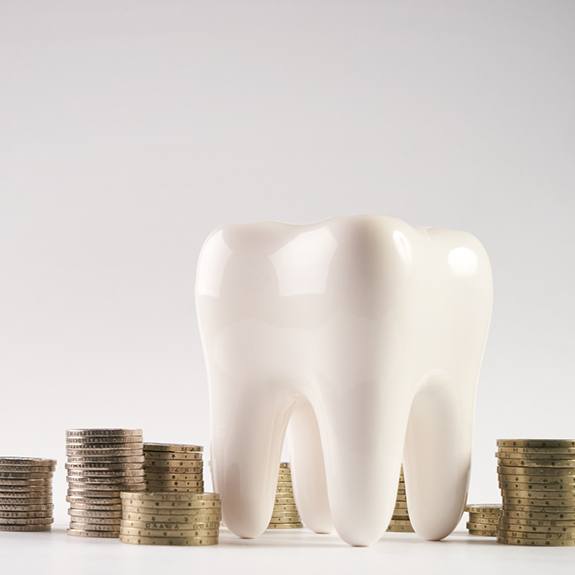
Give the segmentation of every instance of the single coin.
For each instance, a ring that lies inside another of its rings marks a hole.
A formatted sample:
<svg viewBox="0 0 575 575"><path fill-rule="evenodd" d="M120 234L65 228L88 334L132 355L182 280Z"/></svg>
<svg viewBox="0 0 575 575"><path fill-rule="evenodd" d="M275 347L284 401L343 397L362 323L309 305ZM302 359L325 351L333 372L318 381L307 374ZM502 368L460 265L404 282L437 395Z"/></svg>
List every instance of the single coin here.
<svg viewBox="0 0 575 575"><path fill-rule="evenodd" d="M508 497L504 495L502 498L504 507L509 505L516 506L530 506L539 507L572 508L574 507L573 503L567 500L561 499L535 499L524 497Z"/></svg>
<svg viewBox="0 0 575 575"><path fill-rule="evenodd" d="M575 459L575 447L557 448L538 448L516 447L499 447L498 450L499 453L504 454L510 453L532 455L540 454L551 455L559 455L572 454Z"/></svg>
<svg viewBox="0 0 575 575"><path fill-rule="evenodd" d="M172 529L186 530L193 529L219 529L221 518L218 514L204 517L200 516L186 521L176 521L176 518L164 521L157 521L159 520L149 521L135 520L123 518L121 522L121 526L133 529L159 530Z"/></svg>
<svg viewBox="0 0 575 575"><path fill-rule="evenodd" d="M118 471L122 472L135 471L140 471L144 469L142 463L134 462L136 463L109 463L105 462L103 463L69 463L65 464L65 468L70 471L79 472L83 471L88 473L95 472L113 472Z"/></svg>
<svg viewBox="0 0 575 575"><path fill-rule="evenodd" d="M203 452L180 452L174 453L168 452L146 451L145 454L146 463L173 461L199 461L203 460Z"/></svg>
<svg viewBox="0 0 575 575"><path fill-rule="evenodd" d="M0 525L0 531L9 532L36 532L51 531L51 523L46 525Z"/></svg>
<svg viewBox="0 0 575 575"><path fill-rule="evenodd" d="M276 495L274 500L275 504L281 505L286 504L295 504L295 501L293 495L291 496L280 496Z"/></svg>
<svg viewBox="0 0 575 575"><path fill-rule="evenodd" d="M571 469L575 474L575 460L571 459L512 459L499 457L498 460L500 466L518 466L526 468L562 469Z"/></svg>
<svg viewBox="0 0 575 575"><path fill-rule="evenodd" d="M70 508L78 511L95 512L120 512L121 514L122 508L121 503L116 503L105 505L89 503L81 503L76 501L70 503Z"/></svg>
<svg viewBox="0 0 575 575"><path fill-rule="evenodd" d="M89 508L95 507L100 507L104 506L108 508L111 505L116 505L121 507L121 500L119 496L115 497L96 497L98 498L91 497L87 497L74 495L72 496L68 495L65 500L76 507L82 505L83 505Z"/></svg>
<svg viewBox="0 0 575 575"><path fill-rule="evenodd" d="M549 533L571 533L575 538L575 528L571 527L549 526L544 526L526 525L513 522L510 520L506 520L501 523L500 528L501 530L519 532Z"/></svg>
<svg viewBox="0 0 575 575"><path fill-rule="evenodd" d="M14 511L0 510L0 519L6 519L13 518L18 519L39 518L43 518L52 517L52 509L47 510L33 511Z"/></svg>
<svg viewBox="0 0 575 575"><path fill-rule="evenodd" d="M75 436L115 436L119 435L121 436L136 435L143 436L143 429L104 428L102 429L92 428L82 429L72 429L66 430L66 437Z"/></svg>
<svg viewBox="0 0 575 575"><path fill-rule="evenodd" d="M122 486L127 486L128 488L134 485L138 486L146 484L143 476L139 476L133 477L129 476L111 477L106 478L100 477L85 477L67 476L67 482L69 486L85 487L91 489L112 489L122 488Z"/></svg>
<svg viewBox="0 0 575 575"><path fill-rule="evenodd" d="M274 505L273 511L276 512L288 512L292 511L293 512L297 512L298 510L296 505L295 504L289 505Z"/></svg>
<svg viewBox="0 0 575 575"><path fill-rule="evenodd" d="M156 483L152 484L148 484L148 488L156 492L160 491L164 492L183 493L202 493L204 488L203 484L200 486L195 487L191 486L174 486L176 487L167 486Z"/></svg>
<svg viewBox="0 0 575 575"><path fill-rule="evenodd" d="M507 529L500 529L500 533L504 534L505 537L518 537L528 539L557 540L575 539L575 533L550 533L530 532L518 531Z"/></svg>
<svg viewBox="0 0 575 575"><path fill-rule="evenodd" d="M122 517L123 522L128 526L133 527L158 528L170 528L174 526L179 527L185 525L208 524L219 523L221 519L221 513L200 514L192 516L173 515L169 514L147 514L125 511Z"/></svg>
<svg viewBox="0 0 575 575"><path fill-rule="evenodd" d="M153 490L153 486L156 485L160 487L175 487L179 486L198 487L203 485L203 480L153 480L151 479L146 481L149 486L150 486L150 490ZM161 491L164 489L158 489L155 491Z"/></svg>
<svg viewBox="0 0 575 575"><path fill-rule="evenodd" d="M280 469L289 469L290 467L290 463L288 462L283 462L279 464Z"/></svg>
<svg viewBox="0 0 575 575"><path fill-rule="evenodd" d="M66 477L78 481L98 482L101 481L114 481L119 480L121 481L137 479L139 481L143 481L145 476L143 470L134 470L130 472L108 472L105 474L100 473L96 474L90 473L79 473L69 470L68 471Z"/></svg>
<svg viewBox="0 0 575 575"><path fill-rule="evenodd" d="M99 455L89 455L75 457L71 456L67 456L67 463L70 465L80 465L93 468L114 466L119 465L140 464L140 465L144 463L144 455L132 455L128 456L124 455L113 456L104 454Z"/></svg>
<svg viewBox="0 0 575 575"><path fill-rule="evenodd" d="M147 442L143 444L146 452L167 452L171 453L184 452L184 453L191 452L203 452L203 446L188 444L174 444L152 443Z"/></svg>
<svg viewBox="0 0 575 575"><path fill-rule="evenodd" d="M66 453L69 458L95 457L98 456L108 459L115 457L143 457L143 449L137 448L111 447L113 448L79 448L77 449L67 448Z"/></svg>
<svg viewBox="0 0 575 575"><path fill-rule="evenodd" d="M73 449L84 448L88 449L97 448L115 448L119 447L138 448L143 448L142 438L134 436L135 437L117 438L99 438L95 437L85 438L68 438L66 441L66 447Z"/></svg>
<svg viewBox="0 0 575 575"><path fill-rule="evenodd" d="M37 498L52 497L52 490L51 486L47 487L30 486L24 487L15 486L11 485L12 486L0 486L0 502L2 499L15 498Z"/></svg>
<svg viewBox="0 0 575 575"><path fill-rule="evenodd" d="M536 527L558 527L560 528L565 527L575 529L575 520L545 520L529 518L523 518L506 515L501 521L507 524L510 523L520 525Z"/></svg>
<svg viewBox="0 0 575 575"><path fill-rule="evenodd" d="M32 518L0 518L0 525L42 525L50 524L54 521L51 516L50 517Z"/></svg>
<svg viewBox="0 0 575 575"><path fill-rule="evenodd" d="M407 512L403 513L400 512L404 510L394 510L392 517L392 519L400 519L402 520L409 519L409 515Z"/></svg>
<svg viewBox="0 0 575 575"><path fill-rule="evenodd" d="M52 477L55 467L43 466L34 466L12 465L2 465L0 468L0 473L14 473L18 475L28 475L31 473L38 473L42 475L42 477Z"/></svg>
<svg viewBox="0 0 575 575"><path fill-rule="evenodd" d="M504 517L513 517L525 519L550 520L575 520L575 510L570 511L563 508L552 511L548 509L542 510L538 510L528 506L507 506L504 513Z"/></svg>
<svg viewBox="0 0 575 575"><path fill-rule="evenodd" d="M571 483L549 482L541 482L521 481L500 479L498 483L500 488L527 490L550 492L570 492L575 493L575 482Z"/></svg>
<svg viewBox="0 0 575 575"><path fill-rule="evenodd" d="M128 491L141 489L143 492L145 489L145 482L135 482L125 481L97 483L91 482L77 481L67 480L69 490L83 490L88 491L92 490L97 491Z"/></svg>
<svg viewBox="0 0 575 575"><path fill-rule="evenodd" d="M147 481L203 481L203 473L183 474L171 472L170 473L150 472L146 472L145 475Z"/></svg>
<svg viewBox="0 0 575 575"><path fill-rule="evenodd" d="M54 468L56 465L56 460L39 458L25 457L0 457L0 465L2 466L7 465L5 466L39 467L43 467Z"/></svg>
<svg viewBox="0 0 575 575"><path fill-rule="evenodd" d="M74 517L99 518L121 518L122 514L121 510L117 511L109 511L87 510L75 509L73 508L68 510L68 514Z"/></svg>
<svg viewBox="0 0 575 575"><path fill-rule="evenodd" d="M555 453L532 452L528 453L522 452L502 452L500 451L495 453L495 457L499 459L508 459L513 460L515 465L522 466L524 461L526 462L533 461L548 461L552 462L555 461L560 462L565 460L568 461L573 461L575 458L575 453Z"/></svg>
<svg viewBox="0 0 575 575"><path fill-rule="evenodd" d="M279 523L271 524L271 523L268 525L268 529L285 529L302 528L304 524L300 523L289 523L277 524Z"/></svg>
<svg viewBox="0 0 575 575"><path fill-rule="evenodd" d="M299 521L299 514L296 510L295 512L276 512L272 513L271 519L286 518L284 519L298 518Z"/></svg>
<svg viewBox="0 0 575 575"><path fill-rule="evenodd" d="M122 535L152 537L182 537L186 538L193 537L217 537L219 533L219 528L213 529L195 529L191 528L179 529L175 528L171 529L151 530L152 529L137 529L126 527L122 527L121 530Z"/></svg>
<svg viewBox="0 0 575 575"><path fill-rule="evenodd" d="M122 493L122 499L130 500L149 501L156 502L160 501L165 502L188 502L211 501L220 502L220 495L216 493L207 492L199 494L184 494L155 492L146 492L144 493Z"/></svg>
<svg viewBox="0 0 575 575"><path fill-rule="evenodd" d="M110 538L118 538L119 534L120 534L119 529L116 531L99 531L79 529L74 528L70 528L66 530L67 534L72 536L87 537Z"/></svg>
<svg viewBox="0 0 575 575"><path fill-rule="evenodd" d="M156 503L150 502L136 503L138 502L130 503L123 499L122 503L124 512L143 513L160 513L165 514L167 513L174 514L178 512L209 510L220 512L221 508L220 502L210 501L184 502L160 502Z"/></svg>
<svg viewBox="0 0 575 575"><path fill-rule="evenodd" d="M476 514L470 513L469 516L469 522L486 524L487 525L497 525L500 519L499 516L481 516Z"/></svg>
<svg viewBox="0 0 575 575"><path fill-rule="evenodd" d="M388 532L414 532L414 531L413 527L409 524L402 525L392 524L394 525L389 525L387 529Z"/></svg>
<svg viewBox="0 0 575 575"><path fill-rule="evenodd" d="M8 506L17 505L27 506L32 505L52 505L52 496L50 495L39 497L27 497L28 494L19 493L18 495L26 495L26 497L2 497L0 500L0 505L4 505Z"/></svg>
<svg viewBox="0 0 575 575"><path fill-rule="evenodd" d="M490 531L471 529L472 528L468 529L468 535L487 537L497 537L497 530Z"/></svg>
<svg viewBox="0 0 575 575"><path fill-rule="evenodd" d="M0 512L11 512L22 511L29 512L46 511L50 511L54 508L52 504L42 504L38 505L36 504L32 505L18 504L15 505L11 504L0 504Z"/></svg>
<svg viewBox="0 0 575 575"><path fill-rule="evenodd" d="M105 519L85 520L78 518L71 518L69 527L72 529L82 529L90 531L118 531L120 524L120 519Z"/></svg>
<svg viewBox="0 0 575 575"><path fill-rule="evenodd" d="M563 491L546 491L526 490L522 490L502 488L501 491L503 497L526 498L536 500L542 502L550 499L555 500L563 500L575 506L575 493Z"/></svg>
<svg viewBox="0 0 575 575"><path fill-rule="evenodd" d="M43 476L42 477L28 476L9 477L3 476L5 477L0 477L0 485L11 486L18 486L22 487L29 486L50 486L52 483L52 476L47 477Z"/></svg>
<svg viewBox="0 0 575 575"><path fill-rule="evenodd" d="M570 468L531 467L523 467L508 465L502 465L500 461L497 471L500 476L507 475L514 475L537 476L560 479L564 481L573 481L575 476L575 470Z"/></svg>
<svg viewBox="0 0 575 575"><path fill-rule="evenodd" d="M120 535L120 541L124 543L150 545L182 545L189 546L214 545L218 543L218 537L189 537L183 538L165 537L146 537L140 536Z"/></svg>
<svg viewBox="0 0 575 575"><path fill-rule="evenodd" d="M497 439L497 445L503 447L519 447L542 448L575 448L575 440L565 439Z"/></svg>

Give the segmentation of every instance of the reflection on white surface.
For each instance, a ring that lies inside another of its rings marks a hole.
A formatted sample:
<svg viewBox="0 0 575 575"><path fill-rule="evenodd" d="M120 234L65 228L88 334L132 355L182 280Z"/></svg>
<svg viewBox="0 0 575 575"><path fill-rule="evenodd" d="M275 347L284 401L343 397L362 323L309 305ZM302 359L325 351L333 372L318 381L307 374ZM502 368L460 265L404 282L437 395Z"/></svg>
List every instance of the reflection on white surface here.
<svg viewBox="0 0 575 575"><path fill-rule="evenodd" d="M478 259L476 254L469 248L461 246L453 249L448 254L448 263L453 273L457 275L472 275L477 272L478 264Z"/></svg>
<svg viewBox="0 0 575 575"><path fill-rule="evenodd" d="M394 243L403 260L407 263L412 263L412 256L411 247L408 240L404 234L400 230L395 230L392 235Z"/></svg>
<svg viewBox="0 0 575 575"><path fill-rule="evenodd" d="M227 261L232 253L225 241L223 231L219 229L206 244L200 254L200 260L197 265L203 265L207 272L198 275L196 288L198 295L215 297L219 297L220 293L220 288Z"/></svg>
<svg viewBox="0 0 575 575"><path fill-rule="evenodd" d="M280 295L285 296L308 294L320 294L325 292L330 266L330 262L336 251L337 241L329 230L322 228L301 233L274 253L269 258L273 264L277 275Z"/></svg>

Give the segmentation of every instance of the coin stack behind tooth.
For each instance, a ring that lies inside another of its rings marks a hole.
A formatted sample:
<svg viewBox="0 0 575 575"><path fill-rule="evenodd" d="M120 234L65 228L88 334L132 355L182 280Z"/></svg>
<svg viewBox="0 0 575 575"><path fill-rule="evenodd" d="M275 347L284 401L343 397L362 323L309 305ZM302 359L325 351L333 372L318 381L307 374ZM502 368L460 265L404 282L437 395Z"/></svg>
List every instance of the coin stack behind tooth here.
<svg viewBox="0 0 575 575"><path fill-rule="evenodd" d="M49 531L53 522L52 486L52 476L56 464L54 460L34 458L0 457L0 531Z"/></svg>
<svg viewBox="0 0 575 575"><path fill-rule="evenodd" d="M498 542L515 545L554 546L575 546L575 440L497 440L497 450L499 485L502 493L503 507L498 534Z"/></svg>
<svg viewBox="0 0 575 575"><path fill-rule="evenodd" d="M147 490L151 492L179 492L200 493L204 492L203 471L203 447L194 445L150 443L144 443L144 465Z"/></svg>
<svg viewBox="0 0 575 575"><path fill-rule="evenodd" d="M469 514L469 520L466 526L470 535L490 537L496 537L498 532L498 528L501 512L501 505L487 504L468 504L465 509Z"/></svg>
<svg viewBox="0 0 575 575"><path fill-rule="evenodd" d="M408 513L403 468L401 468L396 503L393 515L387 530L389 532L413 532L414 530L411 524Z"/></svg>
<svg viewBox="0 0 575 575"><path fill-rule="evenodd" d="M280 464L279 474L273 511L271 520L268 526L269 529L286 529L299 528L303 527L296 505L293 493L290 464L285 462Z"/></svg>
<svg viewBox="0 0 575 575"><path fill-rule="evenodd" d="M122 517L120 535L120 541L132 544L201 546L218 544L221 507L219 495L214 493L170 492L146 492L144 493L122 493Z"/></svg>
<svg viewBox="0 0 575 575"><path fill-rule="evenodd" d="M88 537L119 537L122 507L120 493L124 491L145 491L143 464L144 460L142 431L122 429L82 429L66 431L67 459L66 467L68 487L67 500L70 504L69 512L70 518L69 535Z"/></svg>

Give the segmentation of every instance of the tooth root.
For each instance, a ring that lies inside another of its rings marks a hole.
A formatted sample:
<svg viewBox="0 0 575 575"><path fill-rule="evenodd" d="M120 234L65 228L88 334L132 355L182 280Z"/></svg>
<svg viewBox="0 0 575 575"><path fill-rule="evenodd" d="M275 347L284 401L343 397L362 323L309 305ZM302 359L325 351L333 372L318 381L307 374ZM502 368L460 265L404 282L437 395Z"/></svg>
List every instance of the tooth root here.
<svg viewBox="0 0 575 575"><path fill-rule="evenodd" d="M290 447L292 476L295 498L299 513L304 525L317 533L330 533L333 528L327 493L322 447L316 418L310 403L302 401L294 410L290 423L288 433Z"/></svg>
<svg viewBox="0 0 575 575"><path fill-rule="evenodd" d="M450 534L457 525L462 515L467 497L471 453L472 397L462 398L456 396L462 389L473 390L473 385L454 386L443 377L436 377L420 389L413 403L406 436L404 471L410 519L416 533L427 540L439 540Z"/></svg>
<svg viewBox="0 0 575 575"><path fill-rule="evenodd" d="M212 414L212 457L215 488L222 496L223 521L232 532L241 537L254 538L264 532L272 514L282 444L289 416L289 403L281 396L270 396L262 387L243 385L239 381L220 382L211 389L218 389L218 396L212 399L218 404L217 413Z"/></svg>
<svg viewBox="0 0 575 575"><path fill-rule="evenodd" d="M341 391L331 399L336 400L325 404L323 409L318 412L319 424L324 452L329 500L334 526L341 538L351 545L366 546L376 542L385 532L392 515L396 499L408 411L408 401L398 402L396 398L383 399L385 394L379 393L377 383L361 382L357 385L333 385ZM363 400L357 398L363 394Z"/></svg>

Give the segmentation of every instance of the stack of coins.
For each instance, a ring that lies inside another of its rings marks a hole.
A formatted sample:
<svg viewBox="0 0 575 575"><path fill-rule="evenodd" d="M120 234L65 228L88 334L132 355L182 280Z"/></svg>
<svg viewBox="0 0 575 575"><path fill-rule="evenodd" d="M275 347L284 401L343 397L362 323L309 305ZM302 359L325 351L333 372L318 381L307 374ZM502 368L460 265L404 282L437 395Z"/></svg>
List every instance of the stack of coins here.
<svg viewBox="0 0 575 575"><path fill-rule="evenodd" d="M0 531L49 531L53 522L52 486L52 476L56 464L54 460L34 458L0 457Z"/></svg>
<svg viewBox="0 0 575 575"><path fill-rule="evenodd" d="M470 504L466 506L465 511L469 513L469 520L466 525L470 535L489 537L496 537L498 533L498 529L501 513L501 505L489 504Z"/></svg>
<svg viewBox="0 0 575 575"><path fill-rule="evenodd" d="M286 462L280 464L279 475L277 484L275 501L271 520L268 526L269 529L290 529L303 527L296 505L293 493L290 464Z"/></svg>
<svg viewBox="0 0 575 575"><path fill-rule="evenodd" d="M203 471L203 447L195 445L148 443L144 443L144 467L147 490L153 492L177 492L200 493L204 492Z"/></svg>
<svg viewBox="0 0 575 575"><path fill-rule="evenodd" d="M403 470L403 468L401 468L395 508L393 514L393 515L387 530L389 532L413 532L414 530L411 524L408 511Z"/></svg>
<svg viewBox="0 0 575 575"><path fill-rule="evenodd" d="M506 544L548 546L575 546L575 440L535 440L525 439L523 440L498 440L498 449L497 453L499 482L503 501L503 509L498 534L498 541Z"/></svg>
<svg viewBox="0 0 575 575"><path fill-rule="evenodd" d="M70 504L69 514L71 518L67 534L86 537L118 537L120 532L121 512L121 501L120 492L125 491L145 491L143 464L144 460L142 430L108 429L67 430L67 479L68 485L67 500Z"/></svg>
<svg viewBox="0 0 575 575"><path fill-rule="evenodd" d="M144 493L122 493L122 515L120 539L124 543L148 545L174 545L195 546L214 545L218 543L219 529L221 518L221 505L219 495L214 493L168 492L148 492Z"/></svg>

